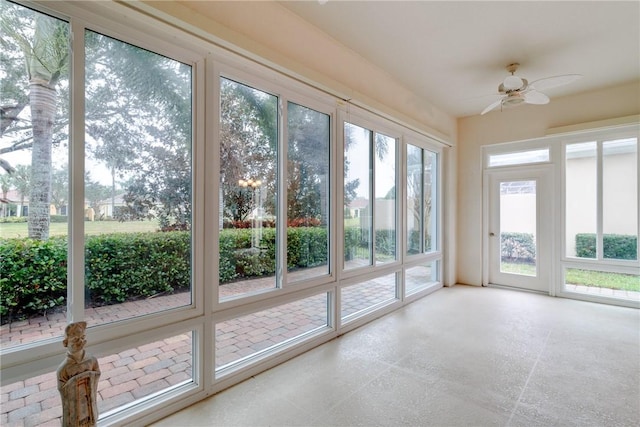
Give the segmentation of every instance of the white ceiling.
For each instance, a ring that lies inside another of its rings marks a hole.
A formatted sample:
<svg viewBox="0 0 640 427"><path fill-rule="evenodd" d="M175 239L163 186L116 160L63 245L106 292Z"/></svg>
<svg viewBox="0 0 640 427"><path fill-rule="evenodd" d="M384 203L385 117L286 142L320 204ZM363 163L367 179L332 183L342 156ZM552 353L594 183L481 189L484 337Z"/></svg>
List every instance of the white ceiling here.
<svg viewBox="0 0 640 427"><path fill-rule="evenodd" d="M341 1L329 0L324 4L314 1L284 1L282 5L388 73L404 85L445 112L457 117L479 114L490 103L498 99L497 86L508 75L505 66L516 61L522 65L516 74L532 82L540 78L565 74L583 74L583 78L576 82L544 91L552 98L640 80L640 2L586 1L555 2L503 1L490 2L478 1Z"/></svg>

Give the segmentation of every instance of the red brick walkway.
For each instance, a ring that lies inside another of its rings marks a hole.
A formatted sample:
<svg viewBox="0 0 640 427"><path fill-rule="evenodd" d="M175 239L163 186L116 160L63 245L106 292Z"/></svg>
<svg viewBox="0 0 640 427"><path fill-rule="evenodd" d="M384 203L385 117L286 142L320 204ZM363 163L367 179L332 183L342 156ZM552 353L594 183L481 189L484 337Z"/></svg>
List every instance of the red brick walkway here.
<svg viewBox="0 0 640 427"><path fill-rule="evenodd" d="M99 362L102 372L98 388L98 408L101 415L113 409L192 379L192 336L188 333L168 338L100 358ZM216 324L216 370L313 330L327 325L327 297L322 294ZM59 426L61 413L60 399L56 386L55 372L1 386L0 426ZM102 324L188 304L190 300L190 293L184 293L145 300L89 309L84 314L89 325ZM49 337L61 337L66 321L64 314L54 314L44 318L35 318L1 326L0 331L3 348ZM391 275L345 289L341 314L345 316L395 296L395 280ZM220 286L220 297L224 298L274 286L272 278Z"/></svg>

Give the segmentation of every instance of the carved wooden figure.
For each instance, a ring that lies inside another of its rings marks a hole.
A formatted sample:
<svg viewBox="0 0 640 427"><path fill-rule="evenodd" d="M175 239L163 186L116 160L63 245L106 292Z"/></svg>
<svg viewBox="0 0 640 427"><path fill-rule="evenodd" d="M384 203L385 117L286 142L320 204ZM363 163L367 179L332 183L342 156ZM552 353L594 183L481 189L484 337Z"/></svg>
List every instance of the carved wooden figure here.
<svg viewBox="0 0 640 427"><path fill-rule="evenodd" d="M97 386L100 375L100 371L97 359L85 353L84 347L86 343L85 335L86 321L67 324L63 344L67 349L66 357L57 370L58 388L62 401L63 414L62 427L83 427L96 426L98 417L96 400L97 396Z"/></svg>

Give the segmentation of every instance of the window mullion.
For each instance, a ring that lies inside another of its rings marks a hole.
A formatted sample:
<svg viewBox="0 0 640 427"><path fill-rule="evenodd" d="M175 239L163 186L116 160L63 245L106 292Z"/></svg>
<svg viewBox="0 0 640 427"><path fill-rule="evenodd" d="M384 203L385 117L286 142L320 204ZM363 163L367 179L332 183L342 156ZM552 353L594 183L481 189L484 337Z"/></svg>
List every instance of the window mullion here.
<svg viewBox="0 0 640 427"><path fill-rule="evenodd" d="M597 187L596 203L597 205L597 215L596 222L597 220L596 231L597 240L596 247L596 256L599 261L603 261L604 257L603 234L603 209L604 211L603 202L603 140L597 140L596 165Z"/></svg>
<svg viewBox="0 0 640 427"><path fill-rule="evenodd" d="M84 320L84 224L84 176L85 116L85 42L84 38L85 27L76 20L71 20L72 48L70 78L70 100L71 104L69 156L70 157L69 178L70 185L69 190L70 209L69 234L68 240L67 317L68 322L76 322Z"/></svg>
<svg viewBox="0 0 640 427"><path fill-rule="evenodd" d="M277 206L276 210L277 214L276 225L276 287L281 288L285 286L287 270L287 227L288 225L287 210L287 131L285 126L286 120L286 113L283 101L279 96L277 104L278 111L276 153L277 158L276 175L277 197L276 202Z"/></svg>

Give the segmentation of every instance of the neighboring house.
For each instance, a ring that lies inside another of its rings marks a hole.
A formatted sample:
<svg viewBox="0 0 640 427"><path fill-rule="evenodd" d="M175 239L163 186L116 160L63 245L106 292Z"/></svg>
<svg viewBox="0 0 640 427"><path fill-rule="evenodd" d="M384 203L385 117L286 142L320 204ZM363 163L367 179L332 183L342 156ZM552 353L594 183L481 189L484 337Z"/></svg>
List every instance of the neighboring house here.
<svg viewBox="0 0 640 427"><path fill-rule="evenodd" d="M104 199L99 202L96 210L95 208L95 216L96 220L104 218L112 218L114 214L118 214L119 210L125 206L126 206L126 201L125 203L124 198L125 192L117 194L112 198Z"/></svg>
<svg viewBox="0 0 640 427"><path fill-rule="evenodd" d="M363 212L368 208L369 200L360 197L353 200L348 206L348 212L344 212L351 218L357 218L361 217Z"/></svg>

